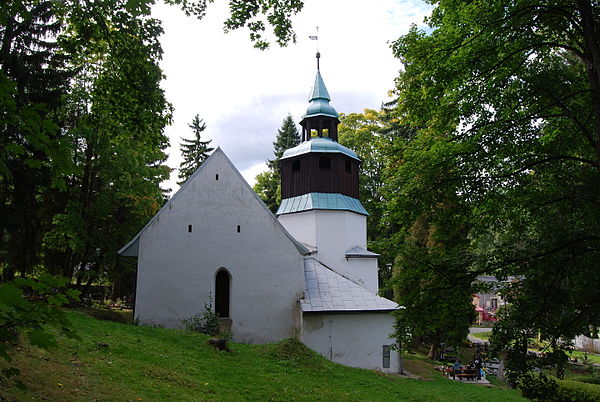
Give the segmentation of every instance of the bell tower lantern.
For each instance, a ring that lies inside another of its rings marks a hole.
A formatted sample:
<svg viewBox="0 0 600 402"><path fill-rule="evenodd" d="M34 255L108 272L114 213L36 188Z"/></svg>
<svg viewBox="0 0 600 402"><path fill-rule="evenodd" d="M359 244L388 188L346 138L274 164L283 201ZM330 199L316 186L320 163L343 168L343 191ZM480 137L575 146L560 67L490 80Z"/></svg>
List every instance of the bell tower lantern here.
<svg viewBox="0 0 600 402"><path fill-rule="evenodd" d="M281 192L282 202L277 215L299 211L299 206L292 203L299 197L323 200L327 200L326 204L331 205L332 199L337 204L341 205L339 200L344 200L343 204L351 205L350 210L367 215L358 201L359 177L358 173L360 161L355 153L337 142L338 134L339 114L330 103L331 99L320 72L319 65L320 53L317 53L317 71L310 97L308 107L300 123L302 127L302 143L295 147L287 150L283 155L280 161L281 173Z"/></svg>

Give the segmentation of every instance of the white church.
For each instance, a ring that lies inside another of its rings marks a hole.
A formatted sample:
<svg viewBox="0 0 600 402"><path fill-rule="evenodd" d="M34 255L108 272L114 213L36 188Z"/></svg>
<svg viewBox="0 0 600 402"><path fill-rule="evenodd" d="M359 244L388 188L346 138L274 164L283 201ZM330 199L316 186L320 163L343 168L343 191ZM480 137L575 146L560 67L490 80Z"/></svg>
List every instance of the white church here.
<svg viewBox="0 0 600 402"><path fill-rule="evenodd" d="M216 314L230 327L235 341L249 343L266 343L297 336L305 345L331 360L349 366L399 373L401 357L390 347L396 342L388 336L393 332L395 303L378 295L378 255L366 250L366 211L358 200L360 160L355 153L337 142L338 113L330 104L330 98L318 68L307 111L302 120L302 144L286 151L281 159L281 187L282 201L276 216L272 214L219 147L215 151L132 240L119 251L119 255L137 257L137 280L135 317L141 324L180 327L182 320L200 312L212 296Z"/></svg>

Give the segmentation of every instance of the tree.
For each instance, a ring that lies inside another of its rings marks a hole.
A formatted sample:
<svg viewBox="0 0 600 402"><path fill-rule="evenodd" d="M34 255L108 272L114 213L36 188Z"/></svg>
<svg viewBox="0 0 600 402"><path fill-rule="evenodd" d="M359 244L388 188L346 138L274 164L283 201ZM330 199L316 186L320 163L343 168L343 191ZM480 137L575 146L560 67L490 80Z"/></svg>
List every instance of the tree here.
<svg viewBox="0 0 600 402"><path fill-rule="evenodd" d="M272 170L268 170L260 173L255 177L256 182L253 189L259 196L270 210L274 213L277 211L281 200L280 185L280 176Z"/></svg>
<svg viewBox="0 0 600 402"><path fill-rule="evenodd" d="M206 124L196 115L188 126L192 129L194 136L192 139L188 139L182 138L182 143L180 143L180 148L184 160L181 162L179 170L179 176L180 180L178 184L183 184L201 165L215 148L209 147L211 140L205 141L201 141L201 134L206 128Z"/></svg>
<svg viewBox="0 0 600 402"><path fill-rule="evenodd" d="M279 163L281 158L286 150L294 147L300 144L300 135L291 115L288 115L283 121L282 125L277 134L276 139L273 143L275 159L267 161L268 171L260 173L256 176L256 183L253 190L259 195L272 212L276 212L281 200L280 169Z"/></svg>
<svg viewBox="0 0 600 402"><path fill-rule="evenodd" d="M164 163L167 140L163 132L165 125L170 123L171 111L158 84L163 77L157 64L163 54L157 36L162 32L158 21L149 16L154 0L96 1L92 2L12 0L0 4L0 168L0 212L4 218L0 224L0 268L6 281L18 273L25 275L39 269L71 277L76 271L79 279L86 276L88 283L100 276L118 278L123 268L114 252L140 228L164 201L159 185L169 172ZM277 42L282 46L295 38L288 18L302 8L302 2L260 2L250 5L246 2L232 2L227 22L228 30L248 26L257 47L264 48L269 44L263 35L266 25L260 18L273 27ZM169 0L190 15L203 18L207 1Z"/></svg>
<svg viewBox="0 0 600 402"><path fill-rule="evenodd" d="M369 214L367 221L367 236L369 243L369 248L380 254L379 267L380 292L391 298L393 293L388 285L392 275L391 268L396 257L396 250L390 247L384 240L399 230L398 224L390 222L384 222L383 217L387 200L384 195L386 164L390 159L387 154L396 154L395 144L410 137L413 130L409 127L398 124L397 120L392 117L389 108L384 106L380 111L365 109L363 113L340 114L339 143L355 151L361 160L361 165L359 175L359 199Z"/></svg>
<svg viewBox="0 0 600 402"><path fill-rule="evenodd" d="M3 280L11 280L17 271L22 275L32 272L39 259L43 232L55 209L47 196L53 187L64 189L64 175L72 173L67 144L59 128L58 111L72 73L68 67L68 56L58 51L59 43L51 39L62 27L56 3L51 1L7 1L0 6L0 113L2 120L0 127L0 211L3 218L0 224L0 242L3 246Z"/></svg>
<svg viewBox="0 0 600 402"><path fill-rule="evenodd" d="M438 1L428 21L431 29L428 33L414 27L393 45L394 53L405 65L397 81L398 106L395 111L402 121L421 129L404 162L414 167L404 172L402 196L419 207L419 211L435 211L450 198L467 225L469 242L459 244L454 255L463 255L466 262L462 274L487 273L502 278L515 278L507 287L505 296L511 305L503 319L494 331L498 346L509 353L507 368L518 375L528 370L526 348L514 348L510 345L522 345L523 334L536 333L549 344L552 355L560 356L567 340L600 324L600 278L596 273L600 252L600 70L600 3L588 0L536 0L461 2ZM391 216L407 205L389 205ZM453 189L443 195L439 189Z"/></svg>
<svg viewBox="0 0 600 402"><path fill-rule="evenodd" d="M170 169L164 165L166 158L164 150L169 143L163 131L171 119L171 108L159 86L162 75L157 63L163 53L157 39L161 31L159 21L152 19L135 19L120 3L73 4L69 12L79 18L62 33L61 40L64 49L73 55L73 64L78 72L71 82L70 92L64 97L65 104L61 111L65 119L62 130L73 146L70 151L72 160L78 170L68 178L67 190L55 195L55 202L62 209L53 216L50 228L44 235L44 266L49 272L71 277L75 274L78 281L89 285L100 278L109 280L115 290L123 288L118 283L128 280L132 273L117 257L117 250L161 207L163 200L159 185L168 175Z"/></svg>

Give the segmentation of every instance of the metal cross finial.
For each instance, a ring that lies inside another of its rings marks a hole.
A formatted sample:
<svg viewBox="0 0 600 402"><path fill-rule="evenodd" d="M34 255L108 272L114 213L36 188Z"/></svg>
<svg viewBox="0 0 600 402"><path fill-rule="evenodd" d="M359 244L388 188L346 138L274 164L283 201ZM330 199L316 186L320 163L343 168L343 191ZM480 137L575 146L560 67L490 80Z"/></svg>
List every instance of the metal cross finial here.
<svg viewBox="0 0 600 402"><path fill-rule="evenodd" d="M316 55L317 61L317 70L320 70L320 60L319 43L319 36L318 34L319 28L317 24L316 28L317 46L317 51Z"/></svg>
<svg viewBox="0 0 600 402"><path fill-rule="evenodd" d="M316 55L317 61L317 68L319 71L319 61L320 55L319 51L318 32L319 28L320 27L316 26L316 35L312 35L308 37L312 40L316 40L317 42L317 51Z"/></svg>

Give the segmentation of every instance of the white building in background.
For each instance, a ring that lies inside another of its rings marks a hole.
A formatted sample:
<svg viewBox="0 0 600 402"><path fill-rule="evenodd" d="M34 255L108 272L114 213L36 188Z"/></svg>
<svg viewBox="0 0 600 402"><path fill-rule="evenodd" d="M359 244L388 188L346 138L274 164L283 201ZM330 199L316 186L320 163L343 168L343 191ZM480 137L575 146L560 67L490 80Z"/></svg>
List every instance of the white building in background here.
<svg viewBox="0 0 600 402"><path fill-rule="evenodd" d="M296 336L310 348L333 361L349 366L393 372L400 371L399 355L391 348L394 319L391 313L398 307L395 303L377 295L378 283L377 255L366 249L366 212L358 199L358 177L359 159L353 151L337 143L338 114L330 104L329 95L318 69L308 109L301 122L303 129L303 143L284 152L281 162L282 202L275 218L219 147L136 236L119 251L120 255L138 257L135 317L141 324L179 327L182 320L200 312L212 296L216 314L229 325L236 342L265 343Z"/></svg>

